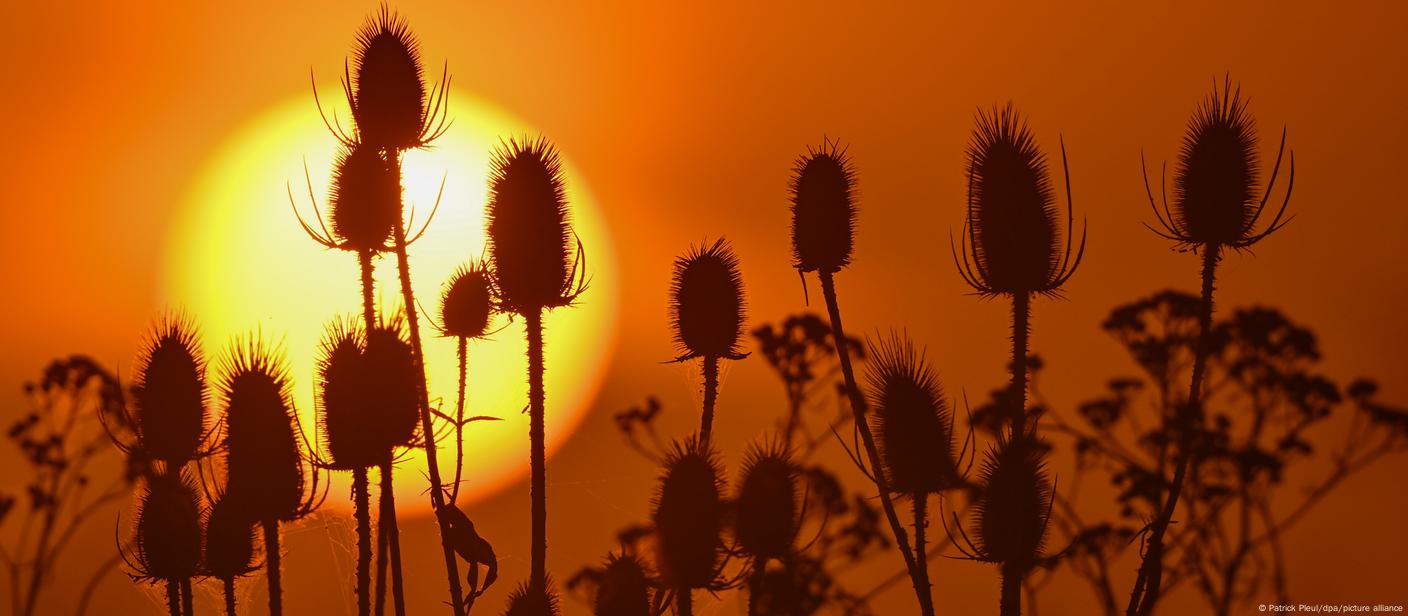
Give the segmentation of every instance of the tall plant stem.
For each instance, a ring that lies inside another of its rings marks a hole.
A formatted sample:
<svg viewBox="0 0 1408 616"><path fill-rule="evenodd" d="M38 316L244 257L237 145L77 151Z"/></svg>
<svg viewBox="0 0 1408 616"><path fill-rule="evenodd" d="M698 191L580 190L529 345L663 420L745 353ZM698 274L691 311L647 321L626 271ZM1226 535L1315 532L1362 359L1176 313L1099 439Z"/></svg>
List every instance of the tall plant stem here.
<svg viewBox="0 0 1408 616"><path fill-rule="evenodd" d="M467 337L458 337L457 351L459 371L455 429L456 437L456 455L455 478L451 488L450 502L455 504L461 486L464 454L463 439L463 432L467 379Z"/></svg>
<svg viewBox="0 0 1408 616"><path fill-rule="evenodd" d="M353 470L354 476L353 486L354 512L358 544L358 557L356 575L356 590L359 616L368 616L371 611L370 585L371 545L370 502L368 472L367 468L358 468Z"/></svg>
<svg viewBox="0 0 1408 616"><path fill-rule="evenodd" d="M236 595L235 582L233 577L222 579L225 602L226 616L237 616L236 605Z"/></svg>
<svg viewBox="0 0 1408 616"><path fill-rule="evenodd" d="M676 616L692 616L692 589L687 587L683 587L676 590Z"/></svg>
<svg viewBox="0 0 1408 616"><path fill-rule="evenodd" d="M1126 612L1127 616L1149 616L1159 597L1162 573L1163 539L1174 514L1191 461L1190 434L1196 419L1201 413L1202 383L1206 367L1212 318L1216 267L1220 257L1220 245L1203 246L1202 285L1202 298L1199 317L1199 332L1187 403L1174 414L1180 441L1174 474L1163 508L1151 524L1145 552Z"/></svg>
<svg viewBox="0 0 1408 616"><path fill-rule="evenodd" d="M1003 564L1002 571L1000 608L1000 616L1020 616L1021 608L1023 573L1019 568Z"/></svg>
<svg viewBox="0 0 1408 616"><path fill-rule="evenodd" d="M860 435L870 463L870 469L878 489L881 504L906 564L923 616L933 616L934 610L930 588L922 578L904 528L896 513L887 479L884 475L882 463L866 416L867 408L865 401L857 385L845 341L846 337L843 327L832 273L823 270L819 274L848 396L855 416L855 426Z"/></svg>
<svg viewBox="0 0 1408 616"><path fill-rule="evenodd" d="M1015 438L1026 432L1026 411L1027 389L1028 343L1030 328L1030 304L1031 294L1026 291L1013 294L1012 304L1013 317L1012 324L1011 398L1014 409L1011 437Z"/></svg>
<svg viewBox="0 0 1408 616"><path fill-rule="evenodd" d="M531 514L531 583L536 590L546 590L546 526L544 412L545 403L542 310L528 310L525 315L529 377L530 416Z"/></svg>
<svg viewBox="0 0 1408 616"><path fill-rule="evenodd" d="M365 329L369 332L376 324L376 320L374 300L374 285L372 259L373 254L370 250L358 252L361 281L363 316Z"/></svg>
<svg viewBox="0 0 1408 616"><path fill-rule="evenodd" d="M193 595L192 586L190 578L181 579L180 585L182 596L182 607L184 616L193 616L194 612L193 605Z"/></svg>
<svg viewBox="0 0 1408 616"><path fill-rule="evenodd" d="M380 465L379 521L378 519L379 534L384 536L390 554L391 584L394 608L396 616L404 616L405 608L399 539L399 531L395 505L395 498L393 486L393 466L389 459ZM383 608L385 590L384 585L384 555L378 554L378 584L377 610L380 614Z"/></svg>
<svg viewBox="0 0 1408 616"><path fill-rule="evenodd" d="M718 389L719 356L707 355L703 359L703 409L701 422L700 443L707 449L711 434Z"/></svg>
<svg viewBox="0 0 1408 616"><path fill-rule="evenodd" d="M749 577L749 588L747 616L764 616L761 611L763 606L758 603L758 596L766 576L766 565L767 559L761 557L757 557L753 559L752 570Z"/></svg>
<svg viewBox="0 0 1408 616"><path fill-rule="evenodd" d="M401 289L406 313L415 366L419 377L416 384L419 401L423 438L430 488L430 496L433 509L438 512L445 504L445 496L439 470L425 374L424 357L419 331L418 318L411 280L406 244L406 233L404 221L397 215L393 231ZM446 517L437 516L439 524L452 610L456 616L464 616L460 577L455 553L450 543L445 521ZM401 176L399 152L388 149L385 153L388 162L398 180Z"/></svg>
<svg viewBox="0 0 1408 616"><path fill-rule="evenodd" d="M169 616L182 616L181 605L180 584L178 580L174 578L168 578L166 584L167 604Z"/></svg>
<svg viewBox="0 0 1408 616"><path fill-rule="evenodd" d="M926 540L927 518L927 493L918 492L913 495L913 513L915 540L915 559L921 585L926 589L926 594L932 594L932 586L929 578Z"/></svg>
<svg viewBox="0 0 1408 616"><path fill-rule="evenodd" d="M268 578L269 608L270 616L281 616L282 612L281 579L281 560L279 540L278 521L274 519L268 519L263 522Z"/></svg>

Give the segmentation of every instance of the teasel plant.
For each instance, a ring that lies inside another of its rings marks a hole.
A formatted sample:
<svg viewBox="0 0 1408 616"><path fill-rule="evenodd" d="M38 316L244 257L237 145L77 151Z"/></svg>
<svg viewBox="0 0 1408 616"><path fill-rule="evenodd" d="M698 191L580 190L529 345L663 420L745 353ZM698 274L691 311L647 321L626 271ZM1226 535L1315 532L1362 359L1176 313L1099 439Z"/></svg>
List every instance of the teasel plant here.
<svg viewBox="0 0 1408 616"><path fill-rule="evenodd" d="M887 338L870 342L870 367L867 376L872 429L878 436L877 443L881 461L880 471L887 477L889 489L899 497L910 497L912 508L913 546L920 586L930 588L926 531L929 523L927 505L931 495L942 498L947 491L968 487L962 461L973 443L971 429L960 452L954 452L953 414L936 373L923 354L906 334L892 332Z"/></svg>
<svg viewBox="0 0 1408 616"><path fill-rule="evenodd" d="M456 453L455 471L448 504L455 505L463 480L464 442L463 430L467 424L479 421L500 420L498 417L484 415L465 417L468 367L468 341L482 339L492 334L493 320L498 311L493 283L487 262L481 260L459 267L446 284L441 299L441 321L438 328L443 336L455 338L457 343L458 381L455 417L441 416L452 424L455 431Z"/></svg>
<svg viewBox="0 0 1408 616"><path fill-rule="evenodd" d="M635 555L623 550L621 554L609 553L597 577L595 595L592 601L592 612L594 616L653 616L659 612L654 610L651 603L651 594L654 584L643 562Z"/></svg>
<svg viewBox="0 0 1408 616"><path fill-rule="evenodd" d="M846 394L855 417L854 428L865 451L864 461L857 451L852 457L877 487L880 502L910 577L922 616L932 616L934 612L932 593L917 562L906 531L896 512L890 487L868 418L866 400L857 383L851 359L851 351L843 341L848 340L845 333L835 286L835 274L851 263L854 250L854 236L857 218L857 172L845 148L836 141L824 139L822 145L810 148L795 162L789 186L791 195L793 264L802 278L805 295L805 274L816 271L820 281L841 368Z"/></svg>
<svg viewBox="0 0 1408 616"><path fill-rule="evenodd" d="M448 530L451 543L455 551L468 564L469 572L466 579L471 589L463 601L466 611L470 610L478 598L492 586L497 579L497 558L490 543L478 534L474 524L458 506L451 502L435 513ZM479 565L484 565L486 569L483 586L479 585Z"/></svg>
<svg viewBox="0 0 1408 616"><path fill-rule="evenodd" d="M746 304L738 258L725 238L719 238L712 244L695 246L675 261L671 286L670 317L673 326L678 354L674 361L683 362L698 358L702 360L703 398L699 438L702 445L707 446L711 435L719 384L719 363L721 359L739 360L748 355L740 350L744 335Z"/></svg>
<svg viewBox="0 0 1408 616"><path fill-rule="evenodd" d="M394 497L393 470L397 450L418 446L420 437L433 440L433 435L419 434L419 392L423 382L422 373L418 371L414 346L406 332L407 312L397 311L389 317L383 316L366 334L364 353L368 382L373 384L368 401L373 407L371 414L374 432L382 437L382 457L378 464L380 479L378 519L377 574L375 612L379 614L384 610L388 551L392 586L393 606L399 616L405 613L398 528Z"/></svg>
<svg viewBox="0 0 1408 616"><path fill-rule="evenodd" d="M229 501L262 528L268 585L269 611L274 616L282 614L281 558L279 524L304 518L320 506L327 492L319 467L305 468L305 457L300 437L303 433L292 402L290 379L280 351L271 349L256 333L241 340L236 338L222 368L221 394L224 402L223 444L228 482L223 501Z"/></svg>
<svg viewBox="0 0 1408 616"><path fill-rule="evenodd" d="M132 413L123 408L116 420L122 426L131 426L136 442L124 442L123 430L115 430L107 416L99 416L113 444L137 465L146 466L153 462L163 463L154 472L171 474L180 472L188 462L205 457L210 453L208 443L212 435L208 418L209 393L206 380L206 364L198 340L198 332L191 319L179 313L173 313L160 319L149 334L138 356L132 394Z"/></svg>
<svg viewBox="0 0 1408 616"><path fill-rule="evenodd" d="M219 497L211 507L206 521L203 546L202 573L221 582L227 616L235 616L237 612L236 580L257 570L254 549L254 527L256 523L241 504L234 500Z"/></svg>
<svg viewBox="0 0 1408 616"><path fill-rule="evenodd" d="M531 523L532 532L530 586L538 593L546 592L546 520L544 347L542 315L545 310L572 305L588 286L585 250L572 231L563 168L557 150L546 138L520 140L512 137L495 150L491 162L486 232L489 244L493 289L501 310L524 318L528 367L530 429Z"/></svg>
<svg viewBox="0 0 1408 616"><path fill-rule="evenodd" d="M556 591L552 587L550 580L546 580L542 587L538 587L532 582L522 583L510 594L504 616L558 616L560 612L560 603Z"/></svg>
<svg viewBox="0 0 1408 616"><path fill-rule="evenodd" d="M1005 616L1020 616L1024 578L1034 569L1056 561L1060 557L1043 555L1055 489L1045 466L1045 458L1050 446L1030 433L1011 438L1002 435L995 446L988 451L980 471L976 490L977 498L972 507L972 532L966 531L954 513L953 520L958 536L945 524L950 540L967 559L999 565L1001 574L1000 615Z"/></svg>
<svg viewBox="0 0 1408 616"><path fill-rule="evenodd" d="M951 245L954 261L964 281L982 297L1008 296L1012 303L1012 335L1010 435L1014 439L1035 427L1035 420L1028 425L1026 408L1031 304L1032 295L1061 296L1061 287L1073 276L1083 258L1087 235L1083 228L1079 245L1075 249L1070 177L1063 139L1060 144L1066 199L1065 233L1060 229L1058 209L1046 159L1025 119L1010 102L1006 106L977 111L976 127L968 148L968 188L966 216L957 246Z"/></svg>
<svg viewBox="0 0 1408 616"><path fill-rule="evenodd" d="M656 537L656 559L663 585L674 593L675 615L690 616L693 612L692 593L694 589L719 590L728 586L719 579L726 563L723 539L725 511L723 469L714 450L700 438L692 437L682 442L674 442L665 460L659 488L653 504L652 519Z"/></svg>
<svg viewBox="0 0 1408 616"><path fill-rule="evenodd" d="M165 473L148 473L144 478L145 486L139 502L131 555L118 542L119 552L134 581L164 582L169 616L191 616L194 610L190 579L199 575L202 549L202 528L205 514L198 490L184 470L178 469Z"/></svg>
<svg viewBox="0 0 1408 616"><path fill-rule="evenodd" d="M1162 238L1175 242L1174 249L1199 254L1202 262L1199 331L1187 400L1172 416L1174 432L1180 435L1173 475L1161 508L1146 529L1144 554L1126 611L1129 616L1148 616L1160 597L1165 535L1176 510L1193 454L1192 436L1203 424L1203 383L1209 352L1217 266L1225 250L1245 251L1285 226L1295 216L1285 217L1295 180L1294 151L1289 152L1287 183L1281 203L1272 219L1263 226L1262 219L1273 193L1286 150L1286 130L1284 126L1269 180L1258 198L1260 167L1256 123L1240 90L1227 75L1220 91L1215 81L1212 93L1199 104L1187 126L1174 171L1172 208L1166 192L1166 173L1161 174L1161 204L1156 205L1141 156L1147 199L1160 227L1147 226Z"/></svg>
<svg viewBox="0 0 1408 616"><path fill-rule="evenodd" d="M800 472L791 452L780 439L766 445L755 443L750 446L744 460L733 506L733 534L739 552L750 558L748 615L757 616L786 612L772 603L773 596L765 590L769 562L775 562L786 569L805 514L805 501L800 490Z"/></svg>

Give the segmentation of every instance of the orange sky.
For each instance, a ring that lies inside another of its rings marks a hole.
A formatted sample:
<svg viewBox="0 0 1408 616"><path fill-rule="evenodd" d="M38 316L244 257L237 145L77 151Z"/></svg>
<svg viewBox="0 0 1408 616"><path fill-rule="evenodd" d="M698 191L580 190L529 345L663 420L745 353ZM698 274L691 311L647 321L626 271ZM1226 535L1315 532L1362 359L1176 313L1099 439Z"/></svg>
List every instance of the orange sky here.
<svg viewBox="0 0 1408 616"><path fill-rule="evenodd" d="M973 299L950 262L946 236L961 221L964 190L961 162L975 106L1013 100L1029 117L1044 147L1066 139L1077 212L1089 218L1090 248L1063 301L1037 301L1032 346L1047 362L1042 388L1056 406L1096 395L1105 377L1133 370L1116 343L1097 329L1109 307L1165 287L1195 289L1196 263L1149 233L1138 164L1141 148L1155 161L1173 157L1188 114L1225 70L1242 83L1265 138L1285 123L1296 155L1295 222L1245 256L1229 257L1220 271L1219 306L1264 302L1315 328L1334 376L1375 376L1392 402L1408 402L1407 322L1408 253L1401 248L1408 210L1401 179L1408 162L1408 86L1402 78L1408 11L1400 3L1218 3L1156 8L1120 3L973 6L717 5L524 8L490 3L397 3L420 37L429 64L448 60L456 85L516 115L554 139L587 178L618 245L621 324L616 354L592 415L549 466L555 518L550 524L550 568L561 578L612 548L615 528L646 517L653 471L621 446L609 414L655 393L666 402L664 428L682 435L695 420L689 372L673 364L665 314L670 262L692 242L727 233L742 259L753 325L803 308L789 254L786 181L795 155L827 134L847 142L860 173L861 215L855 264L838 278L848 325L859 333L901 325L925 343L949 390L979 395L1005 381L1006 304ZM114 7L10 7L0 39L6 85L0 99L0 127L11 145L0 157L0 188L9 233L0 246L0 279L10 291L0 332L0 390L6 420L19 403L18 386L50 358L78 350L127 369L141 333L155 312L176 299L161 297L158 278L168 226L195 174L235 127L270 106L306 92L310 66L330 82L371 4L255 2L236 10L200 3ZM1309 601L1404 601L1402 495L1371 497L1375 482L1396 486L1408 464L1401 455L1360 476L1296 529L1288 544L1293 596ZM744 444L781 412L782 392L761 359L731 366L720 399L719 444L736 464ZM518 486L470 511L503 558L502 584L484 600L493 608L527 569L526 487ZM991 610L998 582L990 567L944 561L933 568L937 586L968 591L940 602L951 613ZM312 527L290 532L286 575L295 582L322 574L330 533ZM348 586L313 585L286 595L291 614L342 608ZM1084 614L1085 587L1069 583L1044 594L1041 614ZM158 609L118 575L100 589L103 600L140 614ZM426 552L416 565L439 575L430 525L410 522L405 543ZM407 576L426 610L440 602L440 589ZM94 551L111 547L107 522L91 533ZM900 589L883 598L878 611L913 600ZM76 571L93 565L77 554Z"/></svg>

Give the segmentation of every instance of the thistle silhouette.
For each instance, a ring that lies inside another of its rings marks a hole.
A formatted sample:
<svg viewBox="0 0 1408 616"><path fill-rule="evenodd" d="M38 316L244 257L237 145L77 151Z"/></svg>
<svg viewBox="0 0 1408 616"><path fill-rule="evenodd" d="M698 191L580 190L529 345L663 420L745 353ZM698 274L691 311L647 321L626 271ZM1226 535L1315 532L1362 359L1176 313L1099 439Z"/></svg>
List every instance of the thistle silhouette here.
<svg viewBox="0 0 1408 616"><path fill-rule="evenodd" d="M494 295L494 290L487 263L478 262L458 268L446 285L441 302L441 331L443 335L456 338L458 363L458 386L454 422L456 442L456 460L454 480L448 504L455 505L461 487L464 452L463 430L467 423L477 420L497 419L486 416L465 418L465 404L467 383L468 343L469 339L479 339L488 335L491 322L497 310Z"/></svg>
<svg viewBox="0 0 1408 616"><path fill-rule="evenodd" d="M138 441L134 447L116 443L125 451L164 463L164 473L177 473L187 461L196 457L206 433L206 407L208 394L205 379L205 364L197 342L195 327L184 317L175 314L158 322L138 358L133 397L135 414L133 423Z"/></svg>
<svg viewBox="0 0 1408 616"><path fill-rule="evenodd" d="M248 518L262 525L268 576L270 613L275 616L282 613L279 522L300 519L315 510L321 501L318 491L319 473L314 469L310 485L306 485L302 453L299 446L297 420L291 401L290 385L284 364L256 336L237 342L223 367L222 394L225 404L225 448L229 487L223 501L232 501Z"/></svg>
<svg viewBox="0 0 1408 616"><path fill-rule="evenodd" d="M224 595L227 616L236 616L236 596L235 581L257 569L254 565L254 521L236 501L222 498L212 506L206 522L202 573L221 581Z"/></svg>
<svg viewBox="0 0 1408 616"><path fill-rule="evenodd" d="M1018 616L1021 612L1022 579L1036 566L1045 562L1042 553L1052 502L1053 489L1045 468L1044 457L1049 446L1027 434L1014 440L1002 438L986 456L979 477L979 497L974 506L972 537L959 526L962 542L956 544L968 558L1000 565L1002 578L1000 608L1001 616Z"/></svg>
<svg viewBox="0 0 1408 616"><path fill-rule="evenodd" d="M1163 230L1149 228L1162 237L1176 242L1175 249L1202 252L1202 285L1198 337L1188 397L1182 408L1173 414L1174 432L1180 435L1173 476L1161 509L1149 525L1145 551L1126 611L1129 616L1148 616L1159 598L1162 578L1163 540L1176 509L1192 457L1191 435L1203 425L1202 388L1209 350L1217 264L1224 249L1245 250L1291 222L1283 219L1293 190L1295 174L1294 153L1290 152L1289 173L1284 199L1274 218L1263 229L1257 230L1279 173L1286 142L1286 128L1282 132L1277 157L1269 180L1259 199L1255 196L1259 178L1258 142L1254 120L1237 85L1235 89L1228 75L1220 92L1215 81L1213 91L1198 107L1188 125L1175 170L1174 183L1174 207L1170 209L1164 197L1162 210L1156 205L1144 171L1146 196Z"/></svg>
<svg viewBox="0 0 1408 616"><path fill-rule="evenodd" d="M651 582L643 564L633 555L624 553L620 555L610 554L602 571L600 581L593 604L593 616L651 616L650 593Z"/></svg>
<svg viewBox="0 0 1408 616"><path fill-rule="evenodd" d="M738 348L742 339L745 316L745 302L738 260L725 238L720 238L711 245L694 247L686 254L675 261L671 292L671 320L675 330L676 344L680 353L674 361L685 361L696 358L703 359L703 406L700 435L700 442L706 447L710 438L717 396L719 359L741 359L747 355Z"/></svg>
<svg viewBox="0 0 1408 616"><path fill-rule="evenodd" d="M769 560L777 560L785 564L793 549L793 543L801 524L799 484L799 471L790 451L779 441L768 446L752 445L745 458L734 504L734 536L742 552L752 557L750 581L749 615L767 614L765 602L759 600Z"/></svg>
<svg viewBox="0 0 1408 616"><path fill-rule="evenodd" d="M539 595L547 593L546 550L545 403L542 311L569 305L586 289L585 253L579 240L574 255L570 247L571 229L561 161L555 148L544 137L529 141L510 139L494 152L490 177L487 232L492 257L492 282L502 309L523 316L526 330L529 387L531 492L531 590Z"/></svg>
<svg viewBox="0 0 1408 616"><path fill-rule="evenodd" d="M723 487L722 470L715 454L701 439L691 438L682 444L677 441L666 459L664 471L654 505L652 517L657 536L657 561L664 584L675 590L676 614L686 616L692 615L692 589L714 587L721 569L723 518Z"/></svg>
<svg viewBox="0 0 1408 616"><path fill-rule="evenodd" d="M557 616L559 612L559 601L555 591L550 587L550 581L545 581L543 587L539 588L532 582L522 584L510 594L507 607L504 616Z"/></svg>
<svg viewBox="0 0 1408 616"><path fill-rule="evenodd" d="M845 149L829 139L819 147L811 148L795 162L791 183L792 234L794 265L805 279L805 272L816 271L820 280L834 338L838 341L846 341L833 275L850 263L854 244L853 236L857 218L855 198L857 174ZM932 592L895 510L887 477L866 414L867 406L855 377L849 350L844 342L838 342L836 349L842 372L845 390L856 418L854 425L861 438L870 468L867 472L877 485L881 504L906 566L923 616L933 616Z"/></svg>
<svg viewBox="0 0 1408 616"><path fill-rule="evenodd" d="M169 616L190 615L193 611L190 580L200 573L202 521L203 512L196 488L183 472L176 470L165 474L152 474L145 477L146 486L139 505L134 543L134 554L129 555L118 547L135 580L165 581Z"/></svg>

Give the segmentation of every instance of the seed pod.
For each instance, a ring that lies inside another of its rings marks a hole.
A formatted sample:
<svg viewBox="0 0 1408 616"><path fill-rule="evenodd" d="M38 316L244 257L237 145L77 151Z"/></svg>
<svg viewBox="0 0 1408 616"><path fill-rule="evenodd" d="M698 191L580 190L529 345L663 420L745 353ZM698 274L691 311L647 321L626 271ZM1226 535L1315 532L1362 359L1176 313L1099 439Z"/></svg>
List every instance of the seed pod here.
<svg viewBox="0 0 1408 616"><path fill-rule="evenodd" d="M419 47L404 18L394 13L384 3L380 11L363 25L357 36L357 48L354 55L355 77L351 86L353 116L362 139L377 149L405 149L420 146L426 119L426 93Z"/></svg>
<svg viewBox="0 0 1408 616"><path fill-rule="evenodd" d="M780 566L771 567L759 577L749 581L748 616L805 616L817 613L822 606L822 599L809 585L828 583L824 578L825 573L812 561L803 559Z"/></svg>
<svg viewBox="0 0 1408 616"><path fill-rule="evenodd" d="M507 608L503 616L557 616L559 612L559 600L549 581L548 588L537 588L527 583L521 584L510 595Z"/></svg>
<svg viewBox="0 0 1408 616"><path fill-rule="evenodd" d="M462 266L453 274L444 291L441 304L441 316L444 335L462 338L479 338L487 334L491 318L494 312L493 289L487 268L481 263L474 263L467 266Z"/></svg>
<svg viewBox="0 0 1408 616"><path fill-rule="evenodd" d="M319 406L319 427L327 447L330 467L340 469L365 468L379 464L390 456L390 450L377 430L376 409L371 405L373 378L369 375L363 350L362 334L356 320L345 323L335 322L330 325L321 346L318 368L320 385Z"/></svg>
<svg viewBox="0 0 1408 616"><path fill-rule="evenodd" d="M383 450L414 444L419 420L418 385L420 374L415 365L412 347L404 330L402 317L398 315L377 325L368 332L364 359L368 378L373 386L367 388L367 402L371 407L370 416L373 421L373 431L381 440Z"/></svg>
<svg viewBox="0 0 1408 616"><path fill-rule="evenodd" d="M224 367L223 393L226 403L226 439L229 498L236 498L254 520L295 520L302 503L304 483L302 457L295 432L293 411L287 373L282 363L254 336L236 345Z"/></svg>
<svg viewBox="0 0 1408 616"><path fill-rule="evenodd" d="M522 143L513 138L495 150L491 164L487 231L493 262L494 282L506 310L521 314L540 309L567 305L580 293L582 283L577 279L582 260L572 258L570 247L572 234L562 167L558 153L551 143L542 137Z"/></svg>
<svg viewBox="0 0 1408 616"><path fill-rule="evenodd" d="M1003 441L987 454L980 475L981 495L976 505L976 538L981 555L987 560L1013 567L1020 571L1029 570L1038 560L1043 545L1052 498L1052 489L1045 467L1044 456L1048 446L1042 441L1029 437L1023 437L1016 440Z"/></svg>
<svg viewBox="0 0 1408 616"><path fill-rule="evenodd" d="M808 148L807 154L798 159L794 167L794 176L791 182L793 223L792 236L795 267L804 272L816 271L835 272L849 264L853 248L853 238L856 216L854 198L856 174L845 149L839 147L837 143L826 141L820 148Z"/></svg>
<svg viewBox="0 0 1408 616"><path fill-rule="evenodd" d="M196 489L183 474L148 475L146 490L140 502L135 541L137 564L143 577L172 580L186 579L197 575L201 556L201 507Z"/></svg>
<svg viewBox="0 0 1408 616"><path fill-rule="evenodd" d="M675 331L675 338L680 360L702 357L719 357L735 359L743 357L739 345L742 340L745 317L745 301L738 259L725 239L720 238L711 245L692 247L689 252L675 261L671 292L671 318Z"/></svg>
<svg viewBox="0 0 1408 616"><path fill-rule="evenodd" d="M707 587L717 575L722 546L721 536L723 511L721 469L714 452L702 449L696 439L691 438L683 445L676 442L665 463L665 470L654 504L653 521L657 534L657 562L667 586L679 589Z"/></svg>
<svg viewBox="0 0 1408 616"><path fill-rule="evenodd" d="M345 249L356 251L379 251L384 247L401 212L401 192L399 179L375 147L362 142L341 151L335 164L330 194L330 221L334 239Z"/></svg>
<svg viewBox="0 0 1408 616"><path fill-rule="evenodd" d="M242 576L254 570L253 564L254 522L237 501L226 498L216 503L211 509L206 526L204 552L204 573L218 579L227 580Z"/></svg>
<svg viewBox="0 0 1408 616"><path fill-rule="evenodd" d="M888 339L871 345L872 362L868 374L868 397L873 408L872 415L884 469L892 491L905 494L936 493L962 485L953 451L952 416L936 373L907 336L893 333Z"/></svg>
<svg viewBox="0 0 1408 616"><path fill-rule="evenodd" d="M650 583L643 564L633 555L625 554L619 556L612 554L608 558L595 598L593 612L594 616L650 616Z"/></svg>
<svg viewBox="0 0 1408 616"><path fill-rule="evenodd" d="M168 468L178 468L195 455L206 430L206 401L205 366L196 339L194 326L182 316L171 316L159 322L155 327L138 359L134 386L135 426L141 447L153 458L165 461Z"/></svg>
<svg viewBox="0 0 1408 616"><path fill-rule="evenodd" d="M1237 245L1250 231L1258 212L1256 191L1259 175L1255 122L1240 94L1240 89L1233 90L1230 83L1220 93L1215 86L1211 95L1200 104L1189 123L1175 170L1174 181L1174 213L1178 224L1193 243L1216 245Z"/></svg>
<svg viewBox="0 0 1408 616"><path fill-rule="evenodd" d="M767 448L752 445L746 457L735 503L735 536L745 552L759 559L781 558L790 553L800 520L798 513L798 473L790 454L779 442Z"/></svg>

